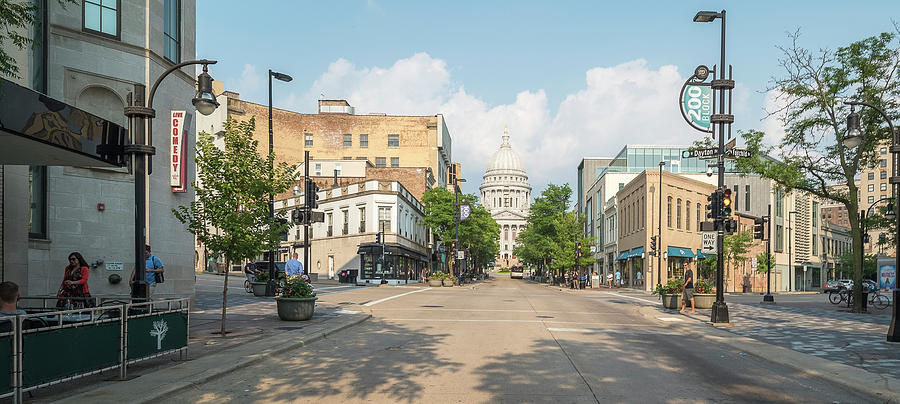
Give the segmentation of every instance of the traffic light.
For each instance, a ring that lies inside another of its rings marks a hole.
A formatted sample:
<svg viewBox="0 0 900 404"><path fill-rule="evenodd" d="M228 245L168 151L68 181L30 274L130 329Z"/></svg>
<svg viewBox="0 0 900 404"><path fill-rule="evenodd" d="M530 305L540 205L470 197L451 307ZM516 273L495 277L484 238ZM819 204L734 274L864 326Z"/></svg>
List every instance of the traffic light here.
<svg viewBox="0 0 900 404"><path fill-rule="evenodd" d="M766 222L765 218L755 218L754 221L754 239L765 240L765 222Z"/></svg>
<svg viewBox="0 0 900 404"><path fill-rule="evenodd" d="M284 231L279 233L280 238L283 242L288 240L287 235L287 230L285 227ZM287 220L283 218L276 218L277 222L278 220L279 226L283 226L287 224Z"/></svg>
<svg viewBox="0 0 900 404"><path fill-rule="evenodd" d="M656 251L657 249L657 236L655 235L653 236L651 236L650 245L650 250L652 251Z"/></svg>
<svg viewBox="0 0 900 404"><path fill-rule="evenodd" d="M451 249L454 250L456 249L456 240L452 240L451 243Z"/></svg>
<svg viewBox="0 0 900 404"><path fill-rule="evenodd" d="M577 253L577 257L582 257L582 246L581 242L577 242L576 249Z"/></svg>
<svg viewBox="0 0 900 404"><path fill-rule="evenodd" d="M295 224L305 224L307 223L305 211L304 210L299 208L295 208L291 213L291 221Z"/></svg>
<svg viewBox="0 0 900 404"><path fill-rule="evenodd" d="M307 179L306 186L306 206L310 209L314 209L318 207L318 202L317 204L318 197L317 193L319 190L319 188L315 182L311 179Z"/></svg>
<svg viewBox="0 0 900 404"><path fill-rule="evenodd" d="M733 234L737 232L738 230L738 225L737 221L731 218L724 218L723 221L723 230L725 234Z"/></svg>
<svg viewBox="0 0 900 404"><path fill-rule="evenodd" d="M725 189L723 192L721 201L722 211L722 216L730 216L732 212L732 191L729 189Z"/></svg>
<svg viewBox="0 0 900 404"><path fill-rule="evenodd" d="M707 212L706 217L709 219L716 219L717 217L716 212L720 211L719 210L719 189L710 194L707 198L708 202L709 202L706 206L706 210Z"/></svg>
<svg viewBox="0 0 900 404"><path fill-rule="evenodd" d="M382 240L381 237L381 233L379 232L377 233L376 234L376 244L381 244Z"/></svg>

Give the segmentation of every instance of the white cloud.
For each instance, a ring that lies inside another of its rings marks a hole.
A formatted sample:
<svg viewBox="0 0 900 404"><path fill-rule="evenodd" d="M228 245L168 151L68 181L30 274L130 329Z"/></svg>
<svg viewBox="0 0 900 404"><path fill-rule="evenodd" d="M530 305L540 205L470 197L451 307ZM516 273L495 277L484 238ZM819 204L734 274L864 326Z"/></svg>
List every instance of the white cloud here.
<svg viewBox="0 0 900 404"><path fill-rule="evenodd" d="M262 92L266 90L264 86L266 83L266 78L259 72L257 70L256 66L251 64L245 64L239 78L226 80L226 83L234 83L236 84L232 87L239 90L243 99L264 99L265 93Z"/></svg>
<svg viewBox="0 0 900 404"><path fill-rule="evenodd" d="M759 129L765 133L764 139L764 143L768 145L778 145L785 135L784 122L784 113L777 113L787 106L788 101L787 97L777 90L770 90L765 94L764 101L764 109L767 115L762 121Z"/></svg>
<svg viewBox="0 0 900 404"><path fill-rule="evenodd" d="M704 135L686 126L678 109L677 96L685 79L672 64L653 69L642 58L611 67L598 67L585 72L585 88L565 97L554 116L544 89L525 90L517 94L513 104L489 105L452 80L446 62L419 52L409 58L399 60L390 68L358 67L344 58L333 62L303 97L290 96L287 105L302 100L307 108L310 99L318 99L323 92L326 98L346 99L361 112L380 112L399 115L419 115L444 114L453 139L453 158L463 163L463 176L468 179L466 190L470 192L478 188L487 161L499 146L504 125L509 125L512 145L521 156L537 196L549 181L558 184L567 182L574 187L576 168L583 156L613 156L626 144L689 144ZM741 98L736 98L735 110L741 107Z"/></svg>

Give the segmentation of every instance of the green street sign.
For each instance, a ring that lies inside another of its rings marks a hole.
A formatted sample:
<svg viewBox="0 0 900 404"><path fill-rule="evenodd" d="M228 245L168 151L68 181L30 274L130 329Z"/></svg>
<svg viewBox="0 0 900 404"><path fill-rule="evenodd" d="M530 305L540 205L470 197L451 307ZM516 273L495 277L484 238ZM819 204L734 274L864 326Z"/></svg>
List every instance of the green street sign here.
<svg viewBox="0 0 900 404"><path fill-rule="evenodd" d="M708 85L696 85L688 84L684 86L681 98L681 110L684 117L689 124L696 129L705 132L712 132L712 127L710 119L712 112L712 88Z"/></svg>

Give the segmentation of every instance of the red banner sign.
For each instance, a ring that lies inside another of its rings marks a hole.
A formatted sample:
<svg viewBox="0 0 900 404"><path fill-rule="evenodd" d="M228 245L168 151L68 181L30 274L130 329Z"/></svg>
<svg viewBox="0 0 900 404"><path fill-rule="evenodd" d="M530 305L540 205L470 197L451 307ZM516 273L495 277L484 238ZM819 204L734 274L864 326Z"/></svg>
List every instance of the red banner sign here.
<svg viewBox="0 0 900 404"><path fill-rule="evenodd" d="M184 163L185 151L183 146L185 138L183 131L183 127L185 115L185 111L172 111L170 122L171 127L170 136L170 158L169 162L170 180L170 185L172 188L172 192L185 192L186 186L185 164Z"/></svg>

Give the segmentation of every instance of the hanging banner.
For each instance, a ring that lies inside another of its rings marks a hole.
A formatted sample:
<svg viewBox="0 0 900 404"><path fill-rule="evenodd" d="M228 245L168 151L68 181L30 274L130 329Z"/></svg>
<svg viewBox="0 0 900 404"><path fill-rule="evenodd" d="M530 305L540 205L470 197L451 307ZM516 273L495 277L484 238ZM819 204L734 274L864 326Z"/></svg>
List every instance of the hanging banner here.
<svg viewBox="0 0 900 404"><path fill-rule="evenodd" d="M879 283L878 285L879 289L893 289L897 287L897 273L894 258L886 257L877 260L879 279Z"/></svg>
<svg viewBox="0 0 900 404"><path fill-rule="evenodd" d="M712 132L712 127L710 119L712 112L712 90L709 85L702 84L698 85L686 84L682 91L680 104L682 113L687 122L694 128L700 131L707 132Z"/></svg>
<svg viewBox="0 0 900 404"><path fill-rule="evenodd" d="M184 161L185 151L183 145L185 140L184 135L184 127L185 111L172 111L170 122L171 127L170 134L170 158L169 162L170 180L170 185L172 188L172 192L185 192L185 166Z"/></svg>

